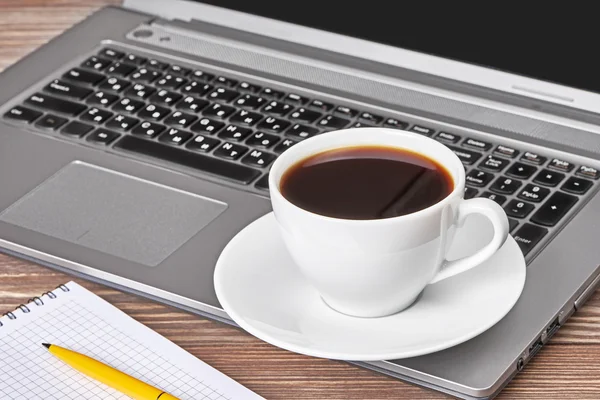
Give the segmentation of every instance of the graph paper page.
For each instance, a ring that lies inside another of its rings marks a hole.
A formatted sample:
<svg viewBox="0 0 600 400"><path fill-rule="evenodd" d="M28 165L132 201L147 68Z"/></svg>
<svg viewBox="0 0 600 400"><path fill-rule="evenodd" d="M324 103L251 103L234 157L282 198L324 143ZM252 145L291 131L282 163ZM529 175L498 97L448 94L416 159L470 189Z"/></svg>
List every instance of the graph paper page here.
<svg viewBox="0 0 600 400"><path fill-rule="evenodd" d="M124 395L111 388L89 378L73 369L49 353L42 343L52 343L85 354L165 391L183 400L216 400L263 399L259 396L190 354L176 345L74 282L65 285L68 291L59 288L48 294L41 296L39 300L13 312L14 320L7 316L0 318L0 392L2 399L130 399Z"/></svg>

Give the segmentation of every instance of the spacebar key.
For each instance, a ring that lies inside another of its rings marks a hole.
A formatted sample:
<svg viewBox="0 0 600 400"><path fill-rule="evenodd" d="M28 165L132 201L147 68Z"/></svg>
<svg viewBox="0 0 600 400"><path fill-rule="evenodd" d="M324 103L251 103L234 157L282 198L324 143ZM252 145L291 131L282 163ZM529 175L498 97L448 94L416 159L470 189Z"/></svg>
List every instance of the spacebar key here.
<svg viewBox="0 0 600 400"><path fill-rule="evenodd" d="M223 177L241 183L248 183L260 175L259 171L251 168L203 155L197 154L144 139L131 136L125 136L115 144L115 148L148 156L153 157L194 169Z"/></svg>

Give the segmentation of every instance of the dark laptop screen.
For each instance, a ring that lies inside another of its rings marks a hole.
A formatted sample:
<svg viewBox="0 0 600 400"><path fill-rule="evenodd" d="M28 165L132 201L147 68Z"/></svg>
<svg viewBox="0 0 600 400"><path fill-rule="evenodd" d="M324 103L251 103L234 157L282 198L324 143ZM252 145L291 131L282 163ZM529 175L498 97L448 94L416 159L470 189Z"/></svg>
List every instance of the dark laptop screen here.
<svg viewBox="0 0 600 400"><path fill-rule="evenodd" d="M322 0L269 1L261 0L209 0L201 2L369 40L403 48L488 67L595 92L600 92L600 59L598 47L594 39L598 35L594 31L597 24L588 24L580 20L585 11L577 8L577 17L564 14L564 7L557 7L555 17L547 15L551 7L543 7L544 14L539 14L537 9L528 15L522 8L508 7L507 3L498 2L494 3L486 2L468 3L472 6L467 10L456 10L454 2L449 3L449 9L439 9L445 2L427 2L427 6L419 10L414 9L414 2L387 0L342 1Z"/></svg>

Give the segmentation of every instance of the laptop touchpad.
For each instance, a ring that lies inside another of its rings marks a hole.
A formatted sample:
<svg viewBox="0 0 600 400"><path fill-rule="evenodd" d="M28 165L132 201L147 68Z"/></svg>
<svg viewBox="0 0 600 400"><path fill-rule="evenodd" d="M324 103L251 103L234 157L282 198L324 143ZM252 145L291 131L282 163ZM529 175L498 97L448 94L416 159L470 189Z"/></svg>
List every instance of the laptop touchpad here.
<svg viewBox="0 0 600 400"><path fill-rule="evenodd" d="M206 226L228 207L225 203L161 185L85 163L73 162L61 170L1 213L0 220L15 225L148 266L156 266Z"/></svg>

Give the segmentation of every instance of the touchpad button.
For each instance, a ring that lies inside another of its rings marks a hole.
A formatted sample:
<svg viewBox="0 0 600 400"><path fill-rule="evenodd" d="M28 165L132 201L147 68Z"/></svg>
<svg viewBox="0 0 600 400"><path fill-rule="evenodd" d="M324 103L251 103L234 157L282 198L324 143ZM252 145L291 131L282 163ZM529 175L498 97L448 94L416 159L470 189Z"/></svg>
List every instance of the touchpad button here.
<svg viewBox="0 0 600 400"><path fill-rule="evenodd" d="M225 203L186 192L81 162L72 162L1 213L0 220L8 223L148 266L156 266L206 226L228 207Z"/></svg>

